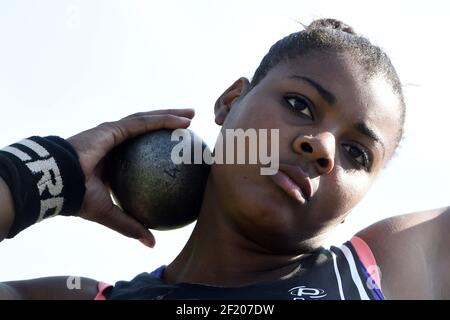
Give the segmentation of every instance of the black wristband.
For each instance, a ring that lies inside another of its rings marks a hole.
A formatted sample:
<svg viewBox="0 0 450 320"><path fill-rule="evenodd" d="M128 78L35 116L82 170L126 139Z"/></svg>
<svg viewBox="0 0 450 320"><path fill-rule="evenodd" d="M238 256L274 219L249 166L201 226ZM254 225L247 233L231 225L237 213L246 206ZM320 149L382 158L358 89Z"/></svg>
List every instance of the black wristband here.
<svg viewBox="0 0 450 320"><path fill-rule="evenodd" d="M0 174L10 189L13 199L15 212L14 221L6 238L11 238L29 226L46 218L56 215L76 215L80 210L85 191L85 177L80 165L77 153L67 141L57 136L40 137L34 136L6 147L0 151Z"/></svg>

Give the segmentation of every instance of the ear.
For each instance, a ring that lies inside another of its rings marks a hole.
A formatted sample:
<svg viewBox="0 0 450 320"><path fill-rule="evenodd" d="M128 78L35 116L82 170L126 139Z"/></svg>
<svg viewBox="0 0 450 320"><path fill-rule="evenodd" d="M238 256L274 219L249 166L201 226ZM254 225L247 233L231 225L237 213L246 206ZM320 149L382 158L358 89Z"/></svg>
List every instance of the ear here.
<svg viewBox="0 0 450 320"><path fill-rule="evenodd" d="M226 118L234 104L234 103L238 98L243 96L247 93L250 88L250 81L246 78L242 77L235 81L217 100L215 104L214 110L215 114L215 120L216 124L221 125L223 124Z"/></svg>

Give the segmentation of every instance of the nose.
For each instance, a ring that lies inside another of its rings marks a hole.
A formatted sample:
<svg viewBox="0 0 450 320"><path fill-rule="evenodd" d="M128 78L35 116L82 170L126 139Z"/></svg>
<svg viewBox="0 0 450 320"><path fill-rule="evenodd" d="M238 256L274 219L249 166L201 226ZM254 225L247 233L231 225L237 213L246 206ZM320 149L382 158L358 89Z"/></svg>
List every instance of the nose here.
<svg viewBox="0 0 450 320"><path fill-rule="evenodd" d="M295 152L300 154L307 158L314 166L319 174L320 175L327 174L331 172L334 167L335 149L335 136L328 132L324 132L313 136L307 136L303 135L296 138L293 143L293 148Z"/></svg>

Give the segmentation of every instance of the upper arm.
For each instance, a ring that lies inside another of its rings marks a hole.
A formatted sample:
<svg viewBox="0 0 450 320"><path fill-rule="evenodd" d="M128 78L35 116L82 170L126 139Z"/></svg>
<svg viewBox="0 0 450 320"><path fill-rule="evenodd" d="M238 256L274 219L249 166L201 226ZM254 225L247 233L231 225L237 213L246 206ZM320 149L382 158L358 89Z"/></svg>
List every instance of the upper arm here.
<svg viewBox="0 0 450 320"><path fill-rule="evenodd" d="M5 283L0 283L0 299L13 300L11 299L24 300L62 300L69 299L92 300L95 298L98 292L98 282L92 279L77 277L48 277L44 278L41 278L29 280L4 282Z"/></svg>
<svg viewBox="0 0 450 320"><path fill-rule="evenodd" d="M442 208L434 210L393 217L379 222L361 231L357 235L368 243L374 254L381 272L381 286L388 299L450 299L450 278L447 273L450 268L450 214L450 208Z"/></svg>

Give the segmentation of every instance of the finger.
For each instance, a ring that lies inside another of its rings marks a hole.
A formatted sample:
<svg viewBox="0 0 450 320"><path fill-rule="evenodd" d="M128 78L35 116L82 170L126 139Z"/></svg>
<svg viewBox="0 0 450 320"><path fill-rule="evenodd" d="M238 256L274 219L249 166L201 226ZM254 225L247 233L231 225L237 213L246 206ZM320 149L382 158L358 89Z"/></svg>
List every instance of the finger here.
<svg viewBox="0 0 450 320"><path fill-rule="evenodd" d="M170 109L156 110L145 112L136 113L123 118L124 119L143 116L152 115L160 115L169 114L182 117L186 117L191 119L193 118L195 114L195 110L191 108L187 108L183 109Z"/></svg>
<svg viewBox="0 0 450 320"><path fill-rule="evenodd" d="M155 244L155 239L152 233L146 228L134 219L128 215L123 212L117 205L113 205L110 212L106 215L102 216L101 224L102 224L120 233L125 236L136 239L140 240L144 244L149 247L153 248Z"/></svg>
<svg viewBox="0 0 450 320"><path fill-rule="evenodd" d="M99 126L106 130L107 135L113 139L104 146L108 149L104 150L107 152L124 141L128 139L147 132L162 129L169 129L186 128L190 125L191 119L168 114L163 115L144 115L126 118L116 122L105 123Z"/></svg>

